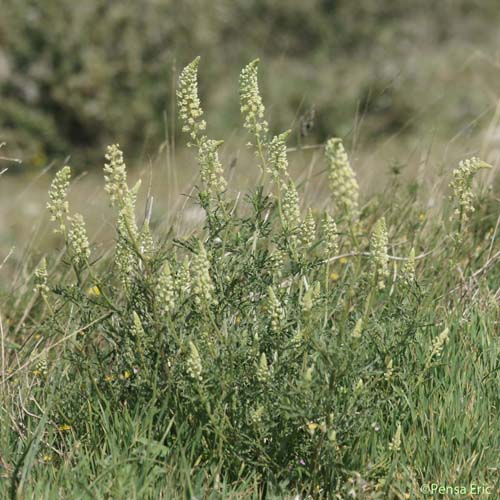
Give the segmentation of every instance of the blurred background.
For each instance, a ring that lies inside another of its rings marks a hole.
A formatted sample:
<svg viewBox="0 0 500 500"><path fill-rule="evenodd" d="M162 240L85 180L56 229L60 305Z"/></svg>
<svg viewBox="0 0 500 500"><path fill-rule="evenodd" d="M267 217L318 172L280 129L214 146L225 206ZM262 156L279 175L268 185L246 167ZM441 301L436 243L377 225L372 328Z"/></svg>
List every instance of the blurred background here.
<svg viewBox="0 0 500 500"><path fill-rule="evenodd" d="M385 176L397 171L422 180L424 202L433 205L435 176L447 175L465 155L478 154L496 166L500 152L500 29L500 6L496 0L227 0L138 0L134 1L90 0L79 2L60 0L2 0L0 11L0 143L5 143L0 152L0 182L0 264L12 246L23 247L39 233L44 235L46 191L55 171L68 161L79 177L69 197L74 210L83 211L95 236L102 234L111 239L101 174L105 145L119 142L125 153L132 178L142 176L156 196L153 224L166 226L176 220L180 231L200 219L195 207L187 207L188 194L196 179L196 165L176 125L175 88L180 69L200 54L200 92L211 137L226 139L223 155L233 189L244 188L252 157L246 152L239 111L238 78L241 68L252 59L260 57L260 85L273 134L291 128L291 162L296 175L310 180L304 202L312 204L321 188L322 154L312 147L335 135L343 138L365 194L378 189ZM38 235L36 246L42 251L59 240ZM14 250L12 260L23 258ZM181 218L178 207L185 207Z"/></svg>

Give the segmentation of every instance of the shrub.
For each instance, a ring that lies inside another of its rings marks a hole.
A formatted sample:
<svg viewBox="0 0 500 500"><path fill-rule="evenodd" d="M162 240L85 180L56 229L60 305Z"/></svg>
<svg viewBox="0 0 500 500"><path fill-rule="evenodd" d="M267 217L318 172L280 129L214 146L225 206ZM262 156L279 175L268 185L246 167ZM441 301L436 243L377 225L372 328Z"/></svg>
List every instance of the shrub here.
<svg viewBox="0 0 500 500"><path fill-rule="evenodd" d="M203 487L219 488L252 480L261 492L307 492L316 496L356 494L384 498L417 486L422 479L409 462L416 425L423 419L415 399L428 384L437 384L447 369L447 343L456 341L462 301L452 295L457 269L466 270L467 295L478 304L490 293L474 285L478 271L491 265L487 224L474 233L460 220L461 245L446 245L456 232L455 222L445 217L437 225L418 223L418 206L395 196L393 209L358 207L358 186L346 152L338 139L327 142L326 157L333 196L323 214L301 209L300 192L287 171L286 133L270 138L257 80L257 60L243 69L241 81L241 108L262 179L243 207L232 199L217 152L221 142L209 138L198 93L197 58L180 74L178 94L181 122L198 159L201 175L197 201L205 212L204 228L190 238L163 241L150 232L148 218L140 225L134 211L139 184L130 188L123 156L118 144L107 148L104 185L116 212L116 244L112 258L102 259L89 244L82 216L72 214L65 199L71 170L64 166L51 185L48 207L66 246L65 271L48 276L45 260L35 273L41 319L36 330L42 340L36 345L33 360L44 360L32 372L35 398L44 398L43 442L60 451L77 447L88 450L110 447L109 429L126 428L128 419L147 414L149 449L141 440L130 443L131 464L149 457L156 465L186 462L189 471L210 471ZM433 266L421 266L429 253L415 253L428 247L448 276L435 283ZM151 483L158 480L161 468L151 475ZM472 207L472 191L468 191L467 206ZM399 222L404 208L406 221ZM77 450L68 461L77 460Z"/></svg>

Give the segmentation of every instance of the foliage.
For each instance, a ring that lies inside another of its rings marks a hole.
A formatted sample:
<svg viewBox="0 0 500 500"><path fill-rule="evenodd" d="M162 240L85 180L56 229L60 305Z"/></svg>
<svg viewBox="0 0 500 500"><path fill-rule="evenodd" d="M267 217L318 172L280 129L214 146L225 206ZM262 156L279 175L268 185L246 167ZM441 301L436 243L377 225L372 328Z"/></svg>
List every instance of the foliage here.
<svg viewBox="0 0 500 500"><path fill-rule="evenodd" d="M118 145L108 147L105 169L106 190L116 211L116 244L113 256L102 255L88 241L82 216L73 215L66 200L70 168L64 167L51 186L49 208L66 247L62 262L49 255L34 273L34 292L26 292L27 312L20 321L29 322L8 349L2 377L2 487L13 496L53 498L65 496L156 498L178 496L245 495L277 497L294 494L318 497L417 498L422 482L494 484L498 446L498 346L493 333L498 323L498 258L494 212L477 207L461 225L460 245L456 244L456 223L446 215L458 200L445 204L440 219L425 220L410 188L394 192L392 198L376 197L363 207L351 218L344 199L332 197L324 214L300 210L300 188L288 177L284 135L270 139L266 127L255 129L265 111L255 92L242 93L244 115L258 101L257 118L248 129L258 138L248 146L254 150L262 181L242 202L232 199L217 155L203 153L210 142L201 121L196 60L181 73L178 96L184 129L198 150L199 169L210 173L198 188L198 202L205 212L204 226L189 239L163 238L150 232L148 217L139 225L134 209L139 185L128 187L125 162ZM243 70L256 90L257 65L254 61ZM7 339L15 329L15 313L6 325ZM354 172L349 165L348 187L355 185ZM475 201L468 181L468 207ZM348 167L348 156L342 147L342 166ZM344 191L336 184L331 193Z"/></svg>
<svg viewBox="0 0 500 500"><path fill-rule="evenodd" d="M261 53L268 68L261 86L277 110L273 125L278 129L294 125L293 141L324 141L330 133L345 137L351 130L355 113L368 139L386 134L416 132L452 135L497 101L483 89L494 89L498 76L494 65L488 62L488 53L495 54L498 13L496 1L482 0L480 10L473 0L419 1L410 5L391 1L307 0L271 0L217 0L207 5L194 0L123 2L92 0L77 4L58 0L2 0L0 22L0 140L8 143L10 156L22 158L26 167L40 168L56 157L61 159L71 154L80 168L98 166L100 152L108 142L120 142L134 157L150 153L162 139L172 142L177 135L172 118L176 68L200 53L211 63L204 66L204 92L219 111L212 119L217 135L228 135L238 124L237 108L229 98L234 73L252 54ZM434 130L436 112L440 117L440 130ZM424 120L425 106L433 106L430 115ZM291 78L279 79L274 76L285 71ZM420 129L415 131L417 114Z"/></svg>

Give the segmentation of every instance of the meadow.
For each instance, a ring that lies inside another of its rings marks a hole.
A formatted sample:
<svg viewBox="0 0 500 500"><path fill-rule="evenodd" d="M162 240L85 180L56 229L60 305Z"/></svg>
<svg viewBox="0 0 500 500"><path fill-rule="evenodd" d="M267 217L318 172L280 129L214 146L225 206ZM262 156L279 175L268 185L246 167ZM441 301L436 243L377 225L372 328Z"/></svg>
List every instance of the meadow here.
<svg viewBox="0 0 500 500"><path fill-rule="evenodd" d="M171 164L181 161L167 142L164 169L152 179L152 168L130 175L120 146L114 143L105 149L102 187L91 200L83 178L67 165L53 173L46 197L47 215L32 232L22 260L7 254L0 264L4 276L0 300L1 376L0 490L4 498L388 498L465 497L496 498L500 493L499 359L500 223L495 169L477 156L467 157L444 169L407 178L401 165L393 164L384 182L364 192L351 163L347 145L334 136L309 151L287 146L289 131L273 134L259 87L257 59L246 65L239 75L239 100L245 143L240 153L251 173L242 185L226 160L240 152L223 150L222 141L212 138L198 92L198 58L181 71L176 91L178 118L188 149L179 154L197 164L195 175L180 177ZM108 203L104 226L88 238L85 208L97 204L100 213ZM169 183L169 199L157 201L153 193L159 180ZM28 203L21 190L19 205Z"/></svg>

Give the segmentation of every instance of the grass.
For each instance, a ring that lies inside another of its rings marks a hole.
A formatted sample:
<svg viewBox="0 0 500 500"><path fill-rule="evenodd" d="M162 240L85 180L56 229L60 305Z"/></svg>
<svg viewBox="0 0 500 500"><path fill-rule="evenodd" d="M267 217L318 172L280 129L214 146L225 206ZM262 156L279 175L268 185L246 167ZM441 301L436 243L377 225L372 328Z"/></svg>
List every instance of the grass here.
<svg viewBox="0 0 500 500"><path fill-rule="evenodd" d="M366 196L356 188L350 163L337 140L327 142L323 176L331 197L320 202L307 174L291 180L284 135L270 138L258 89L256 61L245 68L241 82L241 104L258 181L236 196L220 163L219 144L208 137L198 96L197 59L181 73L178 96L182 122L199 164L199 175L189 200L204 214L202 220L180 234L175 217L156 225L149 209L139 220L136 208L139 192L149 208L152 202L150 190L130 181L118 146L107 148L105 188L114 211L114 243L89 243L84 223L67 204L68 170L59 170L49 190L49 210L59 231L53 248L32 266L33 249L9 286L4 284L0 303L1 377L0 490L5 498L306 498L423 498L426 485L472 490L473 484L488 488L484 498L498 496L500 455L498 341L499 304L498 193L485 187L494 174L479 172L474 184L472 170L488 166L478 160L461 163L452 175L436 178L435 205L430 209L422 196L430 179L407 182L395 168L382 191Z"/></svg>

